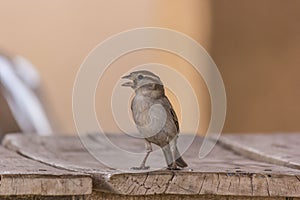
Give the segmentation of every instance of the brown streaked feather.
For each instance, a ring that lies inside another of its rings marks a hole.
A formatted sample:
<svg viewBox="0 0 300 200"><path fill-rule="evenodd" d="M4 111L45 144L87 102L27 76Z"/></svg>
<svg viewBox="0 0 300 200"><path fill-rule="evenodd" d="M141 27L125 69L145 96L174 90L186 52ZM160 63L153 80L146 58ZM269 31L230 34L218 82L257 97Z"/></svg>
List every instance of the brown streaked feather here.
<svg viewBox="0 0 300 200"><path fill-rule="evenodd" d="M173 108L171 106L170 111L173 117L173 120L176 126L177 132L179 132L179 124L178 119L175 112Z"/></svg>
<svg viewBox="0 0 300 200"><path fill-rule="evenodd" d="M164 102L168 105L167 111L168 110L172 116L172 119L176 127L177 132L178 134L180 130L179 129L179 124L178 119L176 113L173 108L172 105L167 97L168 96L164 96L163 98Z"/></svg>

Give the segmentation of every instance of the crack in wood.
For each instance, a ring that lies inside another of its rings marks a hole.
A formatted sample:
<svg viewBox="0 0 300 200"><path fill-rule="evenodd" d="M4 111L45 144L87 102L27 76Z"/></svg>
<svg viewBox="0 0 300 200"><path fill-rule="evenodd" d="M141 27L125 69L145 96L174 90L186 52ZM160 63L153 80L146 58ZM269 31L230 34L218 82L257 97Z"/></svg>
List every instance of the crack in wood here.
<svg viewBox="0 0 300 200"><path fill-rule="evenodd" d="M145 184L149 177L149 173L147 173L147 176L143 184L143 185L145 189L144 195L146 195L150 188L151 190L153 183L152 184L150 187L147 187Z"/></svg>
<svg viewBox="0 0 300 200"><path fill-rule="evenodd" d="M220 178L220 174L218 172L218 179L217 192L219 191L220 181L221 183Z"/></svg>
<svg viewBox="0 0 300 200"><path fill-rule="evenodd" d="M79 184L74 180L70 179L70 183L71 182L75 185L79 187L79 186L83 186L79 183Z"/></svg>
<svg viewBox="0 0 300 200"><path fill-rule="evenodd" d="M147 172L146 175L144 179L143 179L141 183L137 181L135 182L139 185L136 187L138 187L136 191L139 193L140 189L142 188L146 190L145 185L144 187L145 182L147 179L149 175ZM132 192L135 190L133 190L129 193L132 194Z"/></svg>
<svg viewBox="0 0 300 200"><path fill-rule="evenodd" d="M133 185L133 179L132 181L133 177L131 177L127 176L126 183L127 183L128 181L132 183L130 184L129 184L126 190L123 191L125 192L123 193L128 194L130 189L132 190L130 192L134 189L131 189L131 185L132 187Z"/></svg>
<svg viewBox="0 0 300 200"><path fill-rule="evenodd" d="M141 185L141 186L145 187L145 183L149 176L149 173L146 173L146 176L142 184Z"/></svg>
<svg viewBox="0 0 300 200"><path fill-rule="evenodd" d="M175 176L175 174L176 173L172 172L172 175L170 179L169 180L168 182L167 180L166 189L161 193L165 194L168 189L169 189L170 185L173 180Z"/></svg>
<svg viewBox="0 0 300 200"><path fill-rule="evenodd" d="M267 185L267 190L268 196L272 196L270 194L269 181L267 176L265 176Z"/></svg>
<svg viewBox="0 0 300 200"><path fill-rule="evenodd" d="M231 179L227 190L228 191L230 191L231 183Z"/></svg>
<svg viewBox="0 0 300 200"><path fill-rule="evenodd" d="M173 175L169 174L163 175L158 174L156 175L150 175L145 182L144 186L145 190L144 194L148 195L155 194L163 194L168 189L168 185L172 180Z"/></svg>
<svg viewBox="0 0 300 200"><path fill-rule="evenodd" d="M131 179L132 183L131 186L133 186L131 190L128 192L126 193L128 194L132 194L132 193L136 187L140 186L140 182L136 179L138 177L132 177Z"/></svg>
<svg viewBox="0 0 300 200"><path fill-rule="evenodd" d="M190 193L193 194L195 193L195 191L185 188L175 183L173 184L175 185L181 189Z"/></svg>
<svg viewBox="0 0 300 200"><path fill-rule="evenodd" d="M204 183L206 180L206 175L205 173L204 178L201 185L200 189L198 193L199 195L201 193Z"/></svg>
<svg viewBox="0 0 300 200"><path fill-rule="evenodd" d="M295 176L298 180L300 183L300 177L296 175Z"/></svg>
<svg viewBox="0 0 300 200"><path fill-rule="evenodd" d="M47 187L45 187L45 185L43 181L41 181L41 183L40 187L42 192L46 193L47 189Z"/></svg>
<svg viewBox="0 0 300 200"><path fill-rule="evenodd" d="M251 185L251 193L253 197L254 195L254 190L253 186L254 188L253 183L253 174L250 179Z"/></svg>

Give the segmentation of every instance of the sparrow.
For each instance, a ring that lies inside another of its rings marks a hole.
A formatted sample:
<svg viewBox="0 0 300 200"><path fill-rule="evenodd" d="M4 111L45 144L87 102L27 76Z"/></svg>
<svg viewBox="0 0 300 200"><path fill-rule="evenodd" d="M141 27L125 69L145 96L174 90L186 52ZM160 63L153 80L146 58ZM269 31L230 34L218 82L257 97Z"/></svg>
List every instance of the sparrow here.
<svg viewBox="0 0 300 200"><path fill-rule="evenodd" d="M131 87L135 93L131 103L131 110L134 121L139 132L145 140L146 154L139 167L132 167L132 169L141 170L149 169L150 167L145 165L148 157L152 150L152 144L158 145L162 150L168 167L166 168L173 170L187 167L187 163L183 159L180 154L177 147L177 140L179 132L179 124L177 116L169 100L165 94L164 86L160 78L160 77L149 71L143 70L139 71L135 71L121 78L125 79L129 79L130 81L123 83L122 86Z"/></svg>

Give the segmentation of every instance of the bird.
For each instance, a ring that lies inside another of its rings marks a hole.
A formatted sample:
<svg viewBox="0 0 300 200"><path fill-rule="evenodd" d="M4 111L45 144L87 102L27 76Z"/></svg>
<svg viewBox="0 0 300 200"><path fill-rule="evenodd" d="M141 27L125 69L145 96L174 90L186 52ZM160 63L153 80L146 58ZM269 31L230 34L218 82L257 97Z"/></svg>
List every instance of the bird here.
<svg viewBox="0 0 300 200"><path fill-rule="evenodd" d="M145 170L151 168L145 165L149 154L153 151L152 144L159 146L162 150L167 164L167 169L172 170L178 170L188 166L181 156L177 147L177 142L179 131L179 124L177 116L173 108L171 103L165 94L165 89L160 77L149 71L145 70L140 70L138 71L134 71L129 74L122 77L122 79L130 80L122 84L122 86L132 88L135 93L133 98L131 101L131 110L134 121L139 132L145 140L146 154L139 167L131 167L135 170Z"/></svg>

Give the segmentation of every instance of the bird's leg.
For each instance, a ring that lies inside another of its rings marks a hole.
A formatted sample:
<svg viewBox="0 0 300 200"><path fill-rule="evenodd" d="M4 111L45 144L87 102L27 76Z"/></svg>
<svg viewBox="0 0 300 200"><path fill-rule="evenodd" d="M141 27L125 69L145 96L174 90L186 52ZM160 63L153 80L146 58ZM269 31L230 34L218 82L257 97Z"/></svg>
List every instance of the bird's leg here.
<svg viewBox="0 0 300 200"><path fill-rule="evenodd" d="M146 143L146 154L140 166L140 168L147 168L148 170L149 166L145 166L146 162L146 161L148 157L152 151L152 147L150 143Z"/></svg>
<svg viewBox="0 0 300 200"><path fill-rule="evenodd" d="M179 168L177 167L176 160L177 159L176 156L176 148L177 142L175 137L174 139L173 139L169 142L170 148L172 155L172 163L169 167L169 169L174 170L178 170Z"/></svg>
<svg viewBox="0 0 300 200"><path fill-rule="evenodd" d="M152 147L151 143L146 140L145 139L146 143L145 141L146 150L146 154L140 166L138 167L133 167L130 169L139 170L145 170L150 168L149 166L145 166L146 162L147 159L149 155L152 151Z"/></svg>

